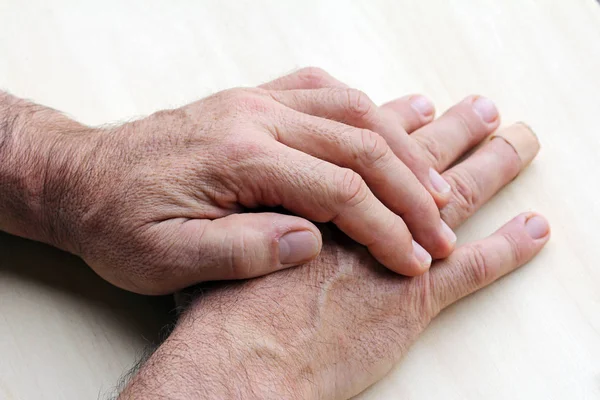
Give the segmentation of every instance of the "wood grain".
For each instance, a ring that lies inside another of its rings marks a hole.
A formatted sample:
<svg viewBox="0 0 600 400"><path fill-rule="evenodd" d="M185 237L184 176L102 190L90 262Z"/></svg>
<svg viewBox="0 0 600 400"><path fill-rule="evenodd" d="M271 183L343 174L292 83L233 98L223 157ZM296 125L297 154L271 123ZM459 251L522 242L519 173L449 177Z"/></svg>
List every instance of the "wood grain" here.
<svg viewBox="0 0 600 400"><path fill-rule="evenodd" d="M55 0L0 1L0 88L65 111L86 123L99 124L140 116L162 108L180 105L227 87L257 84L302 66L317 65L381 102L412 92L422 92L435 100L440 111L473 92L495 99L506 123L522 120L531 125L542 142L542 152L526 171L458 232L462 242L485 236L520 211L535 210L547 215L553 226L553 238L541 255L523 269L443 312L389 377L359 396L363 399L600 399L600 234L599 174L600 170L600 8L595 0L542 0L302 1L175 1L143 0L90 2ZM168 318L168 303L128 294L103 283L78 260L51 248L0 234L0 399L66 399L103 398Z"/></svg>

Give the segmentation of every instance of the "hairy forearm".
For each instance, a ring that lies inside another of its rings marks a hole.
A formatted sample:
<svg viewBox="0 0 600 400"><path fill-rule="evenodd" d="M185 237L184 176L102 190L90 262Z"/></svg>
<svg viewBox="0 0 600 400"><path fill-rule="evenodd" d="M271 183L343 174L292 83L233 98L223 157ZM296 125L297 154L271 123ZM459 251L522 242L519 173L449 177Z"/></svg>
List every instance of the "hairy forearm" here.
<svg viewBox="0 0 600 400"><path fill-rule="evenodd" d="M68 174L64 167L71 160L78 159L77 150L78 134L89 129L52 109L32 103L0 91L0 178L0 229L9 233L59 246L64 242L58 237L60 229L56 224L61 211L58 198L66 192L63 187L67 184Z"/></svg>

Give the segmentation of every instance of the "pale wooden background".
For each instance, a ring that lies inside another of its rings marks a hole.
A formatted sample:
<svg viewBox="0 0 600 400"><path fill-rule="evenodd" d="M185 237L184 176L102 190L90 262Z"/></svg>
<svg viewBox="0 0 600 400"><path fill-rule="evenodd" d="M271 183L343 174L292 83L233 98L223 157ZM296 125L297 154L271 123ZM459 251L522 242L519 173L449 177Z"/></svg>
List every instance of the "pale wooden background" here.
<svg viewBox="0 0 600 400"><path fill-rule="evenodd" d="M362 395L362 399L600 399L600 268L595 264L600 255L600 207L598 203L600 162L600 8L594 0L556 0L284 1L58 1L0 0L0 87L67 112L86 123L99 124L141 116L161 108L177 106L230 86L254 85L305 65L321 66L340 79L366 91L377 102L413 92L423 92L435 99L440 111L470 93L481 93L497 101L506 123L524 119L536 130L544 146L535 164L458 232L462 242L488 234L518 212L531 209L544 213L553 225L553 239L534 262L488 289L452 307L439 317L394 372ZM169 318L169 301L131 295L106 285L75 258L47 247L0 234L0 399L102 399Z"/></svg>

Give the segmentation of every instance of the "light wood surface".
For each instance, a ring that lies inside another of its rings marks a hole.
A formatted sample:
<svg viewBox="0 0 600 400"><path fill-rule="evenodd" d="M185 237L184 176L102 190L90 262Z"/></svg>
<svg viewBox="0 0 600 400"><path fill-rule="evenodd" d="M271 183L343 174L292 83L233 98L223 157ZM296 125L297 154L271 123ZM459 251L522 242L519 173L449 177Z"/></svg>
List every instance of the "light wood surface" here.
<svg viewBox="0 0 600 400"><path fill-rule="evenodd" d="M521 211L535 210L547 215L553 226L553 238L544 251L526 267L442 313L389 377L360 395L364 399L600 399L600 224L600 156L600 6L593 0L452 0L323 2L314 0L294 1L52 1L0 0L0 88L64 111L91 125L138 117L162 108L177 106L230 86L255 85L302 66L316 65L369 94L377 102L419 91L432 97L441 111L470 93L481 93L496 101L507 124L522 119L531 125L542 141L542 151L530 168L457 232L462 242L484 236ZM107 397L121 375L169 319L167 299L146 298L122 292L101 281L79 260L49 247L0 234L0 399L91 399Z"/></svg>

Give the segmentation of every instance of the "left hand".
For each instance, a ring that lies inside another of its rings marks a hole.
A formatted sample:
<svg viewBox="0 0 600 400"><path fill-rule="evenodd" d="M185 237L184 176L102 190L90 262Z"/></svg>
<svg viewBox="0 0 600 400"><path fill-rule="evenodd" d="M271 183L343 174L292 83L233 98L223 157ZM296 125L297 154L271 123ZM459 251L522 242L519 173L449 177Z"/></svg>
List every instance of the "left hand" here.
<svg viewBox="0 0 600 400"><path fill-rule="evenodd" d="M403 355L411 344L442 309L524 264L539 252L549 239L549 226L544 218L531 212L518 216L488 238L458 248L449 258L436 262L423 276L408 278L390 273L374 260L365 249L336 234L325 239L321 257L309 264L240 283L228 283L222 288L206 292L193 301L168 339L153 355L122 394L122 398L239 398L344 399L355 395L384 376ZM522 125L515 125L504 134L519 140L512 142L499 138L490 141L467 159L442 174L453 186L449 204L441 210L444 218L453 229L462 223L502 187L513 179L539 149L535 136Z"/></svg>

